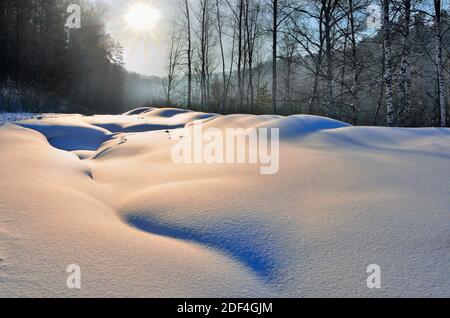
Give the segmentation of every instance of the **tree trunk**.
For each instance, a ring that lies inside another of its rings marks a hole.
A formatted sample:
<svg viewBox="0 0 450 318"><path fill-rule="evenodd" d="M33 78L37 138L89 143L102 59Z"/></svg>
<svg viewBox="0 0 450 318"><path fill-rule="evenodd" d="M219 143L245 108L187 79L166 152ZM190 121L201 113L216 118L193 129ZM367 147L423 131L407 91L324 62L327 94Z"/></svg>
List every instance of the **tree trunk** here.
<svg viewBox="0 0 450 318"><path fill-rule="evenodd" d="M323 26L324 6L322 6L320 10L319 18L318 22L319 26L319 46L317 54L317 59L315 65L315 69L313 87L312 93L308 103L308 109L307 113L310 114L316 114L316 115L320 114L318 107L317 100L319 82L320 76L320 72L322 67L323 51L324 40L323 33ZM314 58L311 54L310 57Z"/></svg>
<svg viewBox="0 0 450 318"><path fill-rule="evenodd" d="M327 106L329 114L332 118L336 116L336 108L334 99L333 84L332 44L331 33L331 27L333 10L332 8L333 4L327 0L322 0L324 6L326 6L325 14L324 18L325 40L326 47L325 51L326 61L326 67L327 99Z"/></svg>
<svg viewBox="0 0 450 318"><path fill-rule="evenodd" d="M6 73L6 38L7 34L6 25L6 8L7 4L6 1L2 0L1 2L0 0L0 84L2 87L5 83Z"/></svg>
<svg viewBox="0 0 450 318"><path fill-rule="evenodd" d="M236 30L233 30L233 34L231 50L230 64L227 78L225 87L224 90L225 88L224 94L227 98L231 83L231 79L233 74L234 56L235 52L236 38Z"/></svg>
<svg viewBox="0 0 450 318"><path fill-rule="evenodd" d="M223 42L222 30L221 19L221 15L219 1L220 0L216 0L215 4L216 6L216 12L217 24L218 30L217 28L218 33L220 49L222 68L222 76L223 86L222 95L218 110L219 114L226 106L227 92L226 87L227 83L226 66L225 56Z"/></svg>
<svg viewBox="0 0 450 318"><path fill-rule="evenodd" d="M392 75L392 62L391 43L391 39L390 32L391 34L390 11L390 0L382 0L383 6L383 17L384 21L383 25L384 37L384 55L385 73L384 77L386 89L386 101L387 123L389 127L395 126L395 114L393 100Z"/></svg>
<svg viewBox="0 0 450 318"><path fill-rule="evenodd" d="M250 99L250 112L255 112L254 101L254 95L253 72L253 66L254 48L256 37L257 20L259 12L254 7L250 8L250 0L247 0L246 5L246 17L245 21L247 37L247 45L248 67L248 91Z"/></svg>
<svg viewBox="0 0 450 318"><path fill-rule="evenodd" d="M278 114L277 103L277 44L278 22L278 0L272 0L273 8L273 19L272 42L272 109L274 114Z"/></svg>
<svg viewBox="0 0 450 318"><path fill-rule="evenodd" d="M207 89L206 84L207 78L206 80L207 74L206 70L207 60L207 3L205 3L209 0L202 0L201 3L201 22L200 20L201 28L200 50L201 58L200 56L201 70L200 78L201 84L200 82L201 96L201 110L204 111L207 103Z"/></svg>
<svg viewBox="0 0 450 318"><path fill-rule="evenodd" d="M187 74L188 80L188 95L187 99L188 99L187 105L188 109L192 109L192 48L191 29L190 10L188 2L188 0L185 0L185 5L187 24L187 31L188 43L187 56L188 76Z"/></svg>
<svg viewBox="0 0 450 318"><path fill-rule="evenodd" d="M372 126L374 126L378 123L377 122L379 111L381 107L382 99L384 91L385 86L384 83L384 75L385 69L384 58L385 60L384 51L384 44L383 46L382 67L381 76L383 80L381 82L378 98L374 116L373 119Z"/></svg>
<svg viewBox="0 0 450 318"><path fill-rule="evenodd" d="M434 0L435 14L435 53L437 73L438 87L438 96L440 115L440 127L446 127L446 115L445 92L445 86L443 70L442 55L442 32L441 9L441 0Z"/></svg>
<svg viewBox="0 0 450 318"><path fill-rule="evenodd" d="M358 95L358 57L357 50L356 33L355 26L354 11L353 0L349 0L349 4L350 16L349 14L350 22L351 41L352 59L352 84L351 88L352 100L352 119L353 125L357 125L358 115L359 102Z"/></svg>
<svg viewBox="0 0 450 318"><path fill-rule="evenodd" d="M404 15L403 38L403 45L401 58L400 75L400 82L399 86L401 97L402 104L399 108L399 120L407 126L410 126L412 123L411 119L410 90L411 83L410 72L410 31L411 9L411 0L404 0L403 4L404 6Z"/></svg>
<svg viewBox="0 0 450 318"><path fill-rule="evenodd" d="M16 86L19 90L21 86L22 77L23 55L24 46L24 42L25 22L24 13L27 9L26 4L23 0L17 0L15 3L16 9L15 7L16 15L15 19L16 24L15 55L15 71L14 69L16 80Z"/></svg>
<svg viewBox="0 0 450 318"><path fill-rule="evenodd" d="M316 66L316 70L314 76L313 88L311 96L308 102L308 109L307 114L313 114L317 115L318 113L317 105L316 100L317 102L317 97L319 78L319 73L318 66Z"/></svg>
<svg viewBox="0 0 450 318"><path fill-rule="evenodd" d="M238 108L241 110L243 107L243 89L242 68L243 46L243 11L244 0L239 0L239 7L238 30L238 63L237 67L238 85Z"/></svg>

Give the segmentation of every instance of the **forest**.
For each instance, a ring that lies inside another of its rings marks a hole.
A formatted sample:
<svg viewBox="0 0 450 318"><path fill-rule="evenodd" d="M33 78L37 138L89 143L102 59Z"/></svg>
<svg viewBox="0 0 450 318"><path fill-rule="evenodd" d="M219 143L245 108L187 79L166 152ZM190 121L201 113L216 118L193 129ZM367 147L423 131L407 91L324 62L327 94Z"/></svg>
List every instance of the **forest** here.
<svg viewBox="0 0 450 318"><path fill-rule="evenodd" d="M127 72L124 67L122 46L105 32L105 16L108 11L108 6L88 1L58 0L1 0L0 8L0 111L61 112L74 112L86 114L123 112L127 107L146 102L147 98L134 88L146 85L151 89L155 81L140 75ZM79 4L82 10L82 28L65 27L68 16L66 8L75 3Z"/></svg>
<svg viewBox="0 0 450 318"><path fill-rule="evenodd" d="M178 1L178 18L174 21L168 43L167 75L165 81L166 101L197 110L225 113L240 112L262 114L313 114L339 119L355 125L418 126L444 126L448 125L450 28L448 14L448 2L437 0L383 0L379 1L359 0L203 0L192 1Z"/></svg>
<svg viewBox="0 0 450 318"><path fill-rule="evenodd" d="M449 122L450 26L447 1L441 0L174 0L174 16L164 40L167 44L167 74L162 78L146 78L125 70L122 46L105 31L104 16L108 9L104 2L61 0L2 0L0 6L0 111L115 113L143 105L168 106L226 114L233 113L278 114L282 115L301 114L319 115L337 119L356 125L411 126L447 126ZM84 22L81 29L65 28L68 4L80 3ZM148 93L156 97L139 96L148 83ZM155 92L160 85L162 92Z"/></svg>

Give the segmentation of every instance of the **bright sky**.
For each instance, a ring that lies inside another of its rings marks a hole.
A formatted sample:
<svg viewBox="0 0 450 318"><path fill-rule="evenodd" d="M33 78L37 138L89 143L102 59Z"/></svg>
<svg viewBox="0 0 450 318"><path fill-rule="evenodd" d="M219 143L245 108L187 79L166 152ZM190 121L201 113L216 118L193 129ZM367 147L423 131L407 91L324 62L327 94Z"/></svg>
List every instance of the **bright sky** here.
<svg viewBox="0 0 450 318"><path fill-rule="evenodd" d="M108 15L107 26L107 31L112 37L120 42L124 49L125 66L130 71L148 75L164 76L165 72L167 45L167 33L169 22L173 18L174 6L173 4L175 0L99 0L106 2L111 8Z"/></svg>

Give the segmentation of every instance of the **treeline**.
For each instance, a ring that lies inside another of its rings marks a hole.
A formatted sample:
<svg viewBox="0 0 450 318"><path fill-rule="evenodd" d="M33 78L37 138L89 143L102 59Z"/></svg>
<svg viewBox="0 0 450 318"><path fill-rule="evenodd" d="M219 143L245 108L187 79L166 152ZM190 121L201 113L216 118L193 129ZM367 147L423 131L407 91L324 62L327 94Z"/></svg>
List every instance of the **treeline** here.
<svg viewBox="0 0 450 318"><path fill-rule="evenodd" d="M169 56L164 88L167 102L192 109L228 113L235 112L289 114L301 113L327 116L359 125L420 126L446 126L449 122L449 75L450 21L447 9L440 0L194 0L179 0L177 16L168 43Z"/></svg>
<svg viewBox="0 0 450 318"><path fill-rule="evenodd" d="M105 33L102 18L106 8L93 4L89 1L59 0L0 0L0 111L67 112L98 113L112 113L120 111L122 106L123 85L125 73L123 66L122 49L118 43ZM67 9L70 4L80 4L82 9L82 27L78 29L65 27L68 16Z"/></svg>

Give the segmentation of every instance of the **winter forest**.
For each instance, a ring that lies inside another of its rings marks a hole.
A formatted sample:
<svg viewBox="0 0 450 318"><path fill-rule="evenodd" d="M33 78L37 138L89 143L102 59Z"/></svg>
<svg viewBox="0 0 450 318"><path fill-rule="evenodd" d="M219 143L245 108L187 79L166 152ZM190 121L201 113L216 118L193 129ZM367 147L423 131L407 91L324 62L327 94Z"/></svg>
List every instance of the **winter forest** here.
<svg viewBox="0 0 450 318"><path fill-rule="evenodd" d="M164 312L175 313L175 304L185 303L176 312L185 313L191 298L227 299L239 305L274 303L274 313L285 305L275 305L278 298L401 298L450 297L450 177L450 0L0 0L0 235L0 298L121 298L176 298ZM222 313L216 300L208 308Z"/></svg>
<svg viewBox="0 0 450 318"><path fill-rule="evenodd" d="M104 27L108 6L81 0L83 11L83 27L79 29L64 28L67 4L81 1L51 0L5 0L0 3L0 104L3 111L41 111L95 113L117 113L137 106L170 106L216 113L289 114L311 114L325 116L357 125L375 125L408 127L447 126L449 121L450 39L449 3L442 0L227 0L176 0L173 21L165 40L167 48L166 77L159 79L162 92L150 100L133 98L129 81L142 85L146 83L144 78L125 70L121 45L107 34Z"/></svg>
<svg viewBox="0 0 450 318"><path fill-rule="evenodd" d="M121 45L105 32L105 16L108 11L108 6L85 1L61 0L1 0L0 5L0 111L63 112L76 112L85 114L102 113L118 113L128 106L132 107L147 100L136 91L144 85L151 91L156 80L127 72L124 68ZM65 28L68 6L73 3L80 3L82 10L82 27L78 29Z"/></svg>

